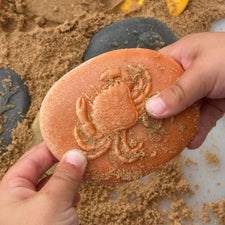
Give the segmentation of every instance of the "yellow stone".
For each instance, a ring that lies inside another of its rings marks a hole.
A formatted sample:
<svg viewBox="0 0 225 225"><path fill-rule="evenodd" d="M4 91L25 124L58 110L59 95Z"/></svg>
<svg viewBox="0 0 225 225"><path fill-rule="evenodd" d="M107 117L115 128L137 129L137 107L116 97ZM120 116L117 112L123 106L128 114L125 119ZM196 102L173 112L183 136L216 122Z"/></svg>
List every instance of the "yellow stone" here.
<svg viewBox="0 0 225 225"><path fill-rule="evenodd" d="M121 11L125 12L131 9L132 9L133 6L138 5L143 5L143 4L145 0L126 0L121 4L120 9Z"/></svg>
<svg viewBox="0 0 225 225"><path fill-rule="evenodd" d="M177 16L181 14L185 9L187 7L188 1L189 0L167 0L167 6L171 15L173 16Z"/></svg>
<svg viewBox="0 0 225 225"><path fill-rule="evenodd" d="M39 125L39 112L38 112L34 121L33 120L32 129L34 135L34 139L31 147L32 147L41 142L42 141L42 137Z"/></svg>

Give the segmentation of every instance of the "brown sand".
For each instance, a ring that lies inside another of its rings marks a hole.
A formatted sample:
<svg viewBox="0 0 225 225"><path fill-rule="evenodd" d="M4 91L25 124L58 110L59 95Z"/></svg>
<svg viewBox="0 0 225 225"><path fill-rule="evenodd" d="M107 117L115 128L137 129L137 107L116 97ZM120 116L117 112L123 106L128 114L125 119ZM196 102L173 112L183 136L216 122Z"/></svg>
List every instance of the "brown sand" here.
<svg viewBox="0 0 225 225"><path fill-rule="evenodd" d="M201 206L202 216L201 214L200 218L202 222L202 223L206 223L211 221L208 209L207 208L207 204L204 202L203 201Z"/></svg>
<svg viewBox="0 0 225 225"><path fill-rule="evenodd" d="M205 154L204 158L205 156L205 161L209 164L215 165L219 165L220 164L220 160L218 156L217 155L213 153L208 150L206 150Z"/></svg>
<svg viewBox="0 0 225 225"><path fill-rule="evenodd" d="M225 224L225 199L223 199L223 200L215 202L209 203L209 207L210 209L218 218L215 222L215 224Z"/></svg>
<svg viewBox="0 0 225 225"><path fill-rule="evenodd" d="M126 17L126 15L120 13L117 5L122 1L116 1L102 0L93 1L87 0L68 0L62 5L60 0L45 0L41 1L29 0L3 0L0 13L0 67L10 68L19 74L26 80L31 96L31 107L23 122L13 132L13 143L7 147L9 151L0 157L0 177L2 177L9 167L14 164L17 160L32 144L34 135L31 127L45 95L54 82L67 72L82 62L82 56L88 44L90 37L101 28L108 24ZM181 224L180 220L187 220L190 224L193 219L191 209L182 201L182 197L192 192L187 181L182 178L181 160L178 158L151 176L151 181L142 182L138 181L115 187L83 184L81 188L81 201L77 208L81 224L164 224L166 217L171 224ZM221 18L225 18L225 5L222 0L192 0L183 14L177 17L171 17L167 9L165 0L151 1L145 1L144 7L137 7L131 12L131 16L148 16L157 18L168 24L179 37L192 33L210 30L210 23ZM224 200L210 205L210 209L219 218L217 222L224 223ZM168 199L172 201L171 210L167 212L159 209L159 204L162 199ZM119 196L118 200L109 200L114 187L118 190ZM128 199L138 199L133 202ZM175 208L179 216L175 215ZM180 210L183 206L185 210Z"/></svg>
<svg viewBox="0 0 225 225"><path fill-rule="evenodd" d="M192 216L187 216L191 214L191 210L182 199L178 200L176 196L192 195L192 191L189 186L189 183L182 177L181 164L179 157L175 160L170 162L156 173L150 175L149 177L150 181L138 181L116 186L104 186L94 185L86 183L81 188L81 201L77 208L79 216L80 214L80 224L92 224L121 224L125 225L158 224L156 225L164 224L164 216L169 218L169 224L174 224L174 221L181 221L182 219L189 222L193 220ZM163 199L169 199L172 201L171 210L165 212L159 210L158 207L160 203Z"/></svg>

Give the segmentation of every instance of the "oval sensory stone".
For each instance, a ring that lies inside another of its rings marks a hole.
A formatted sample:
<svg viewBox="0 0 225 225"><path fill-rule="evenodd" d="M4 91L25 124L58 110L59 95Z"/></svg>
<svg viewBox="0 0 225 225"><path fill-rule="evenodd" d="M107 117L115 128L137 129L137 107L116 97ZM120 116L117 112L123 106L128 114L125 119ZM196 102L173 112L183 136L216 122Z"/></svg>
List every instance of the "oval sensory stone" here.
<svg viewBox="0 0 225 225"><path fill-rule="evenodd" d="M46 96L42 104L40 112L40 129L44 141L49 149L59 161L69 149L78 149L86 155L88 162L85 175L85 179L93 182L110 184L130 181L143 177L156 169L179 154L189 142L195 133L199 123L199 105L195 104L174 117L161 120L157 120L149 116L145 110L145 103L147 99L174 83L184 72L183 68L174 60L160 53L147 49L136 48L116 50L99 55L86 62L69 72L55 83Z"/></svg>
<svg viewBox="0 0 225 225"><path fill-rule="evenodd" d="M131 48L135 48L137 47L142 48L146 48L154 50L158 50L165 46L169 45L178 40L178 39L172 30L164 23L156 19L152 18L136 17L138 18L131 18L119 21L107 26L99 31L92 37L89 45L83 57L83 61L87 60L102 53L118 49Z"/></svg>
<svg viewBox="0 0 225 225"><path fill-rule="evenodd" d="M13 129L17 127L18 122L22 121L28 110L30 105L30 98L29 94L28 89L21 77L13 71L9 69L1 68L0 71L0 155L7 151L6 148L12 141L12 136L11 134Z"/></svg>

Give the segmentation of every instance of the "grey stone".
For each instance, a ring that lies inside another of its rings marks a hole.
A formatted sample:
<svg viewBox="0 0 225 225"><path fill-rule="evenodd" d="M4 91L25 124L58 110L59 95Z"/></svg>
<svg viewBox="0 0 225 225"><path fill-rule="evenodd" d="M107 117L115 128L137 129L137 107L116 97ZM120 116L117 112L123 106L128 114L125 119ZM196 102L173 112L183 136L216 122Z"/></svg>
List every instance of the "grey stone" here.
<svg viewBox="0 0 225 225"><path fill-rule="evenodd" d="M9 69L1 68L0 71L0 141L1 144L0 149L0 155L6 152L6 148L12 141L12 136L11 134L13 129L17 127L18 122L22 122L29 108L30 104L30 98L29 94L28 89L21 77L13 71Z"/></svg>
<svg viewBox="0 0 225 225"><path fill-rule="evenodd" d="M173 43L178 40L178 39L172 30L164 23L156 19L152 18L137 17L135 18L131 18L119 21L105 27L95 34L93 36L90 41L90 43L83 57L83 61L85 61L100 54L117 49L132 48L140 47L141 48L146 48L154 50L158 50L163 47Z"/></svg>

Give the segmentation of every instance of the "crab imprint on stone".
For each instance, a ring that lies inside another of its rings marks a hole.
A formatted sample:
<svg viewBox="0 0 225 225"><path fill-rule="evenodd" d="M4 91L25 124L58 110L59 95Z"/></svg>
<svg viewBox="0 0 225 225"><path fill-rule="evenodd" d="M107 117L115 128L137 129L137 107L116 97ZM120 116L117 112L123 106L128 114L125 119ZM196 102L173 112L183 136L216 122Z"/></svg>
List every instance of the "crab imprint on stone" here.
<svg viewBox="0 0 225 225"><path fill-rule="evenodd" d="M130 146L129 133L130 129L137 123L144 110L145 99L148 97L152 89L151 75L147 69L142 65L131 64L123 68L118 68L114 67L106 70L100 75L101 86L101 90L97 90L97 87L90 86L90 88L95 88L96 94L93 101L87 95L79 97L76 102L76 113L78 117L74 131L75 140L89 160L95 159L103 155L108 151L113 151L114 156L122 163L131 163L137 160L143 156L144 142L142 141L135 140L136 146ZM88 104L90 104L92 110L88 110Z"/></svg>

